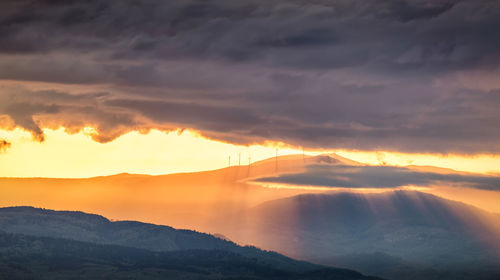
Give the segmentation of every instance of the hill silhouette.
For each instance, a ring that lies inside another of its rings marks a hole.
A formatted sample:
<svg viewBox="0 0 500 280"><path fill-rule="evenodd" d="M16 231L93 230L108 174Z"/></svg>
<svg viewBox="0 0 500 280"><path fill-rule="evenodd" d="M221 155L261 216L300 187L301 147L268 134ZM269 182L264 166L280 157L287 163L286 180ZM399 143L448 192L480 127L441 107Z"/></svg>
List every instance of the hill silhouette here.
<svg viewBox="0 0 500 280"><path fill-rule="evenodd" d="M111 221L99 215L73 211L57 211L28 207L8 207L0 209L0 229L9 233L68 239L99 244L117 245L144 249L159 252L182 250L221 250L239 254L251 258L255 257L267 262L275 267L298 271L311 269L314 265L304 262L299 262L276 253L262 250L251 246L242 247L230 241L219 238L209 234L188 230L175 229L171 227L131 221Z"/></svg>
<svg viewBox="0 0 500 280"><path fill-rule="evenodd" d="M357 270L367 274L396 279L475 279L480 276L498 275L499 216L465 204L422 192L394 191L380 183L385 193L370 193L355 189L331 191L327 188L317 190L301 186L296 189L265 187L257 183L259 178L276 178L284 174L299 175L312 166L326 167L326 171L341 168L348 170L373 171L373 166L367 166L333 154L312 157L297 155L279 157L276 168L276 157L247 166L236 166L213 171L155 176L124 174L83 179L17 178L0 178L0 205L31 205L48 208L78 210L101 214L114 219L132 219L220 234L221 239L205 234L131 221L113 222L100 216L29 208L7 208L0 211L0 228L10 232L67 238L87 242L135 247L160 252L176 250L223 250L249 257L263 258L281 269L296 269L310 264L296 262L277 254L263 251L250 247L240 247L228 240L241 244L252 244L296 258L318 263ZM482 195L495 203L497 192L453 186L430 188L425 191L441 191L444 197L459 197L461 201L468 201L464 196L474 197L480 202ZM464 179L485 178L473 174L426 166L406 166L404 174L422 173L447 174ZM383 179L393 180L391 170L403 170L398 167L375 167L383 170ZM352 173L348 179L357 182L356 173Z"/></svg>
<svg viewBox="0 0 500 280"><path fill-rule="evenodd" d="M0 205L5 206L27 205L58 210L73 210L101 214L114 219L130 219L169 225L179 228L187 228L210 232L218 232L212 226L212 219L221 215L254 206L268 200L286 197L307 192L307 190L272 189L253 184L248 184L244 181L249 178L275 175L280 173L302 170L306 164L315 163L323 158L291 155L279 157L279 166L276 170L275 159L260 161L247 166L234 166L222 169L202 172L173 174L156 176L127 174L78 179L42 178L0 178Z"/></svg>
<svg viewBox="0 0 500 280"><path fill-rule="evenodd" d="M328 268L317 266L310 270L300 272L277 268L270 264L258 258L249 258L236 253L220 250L189 250L165 252L154 252L146 250L121 246L103 245L58 238L30 236L19 234L7 233L0 231L0 276L4 279L174 279L255 279L305 279L375 280L379 278L366 277L354 271Z"/></svg>
<svg viewBox="0 0 500 280"><path fill-rule="evenodd" d="M498 216L465 204L416 191L391 191L382 193L353 193L307 194L266 202L252 209L246 216L246 222L232 229L234 235L228 236L234 240L241 238L250 239L260 246L295 257L325 264L354 268L368 274L397 279L434 279L455 279L457 271L463 274L467 268L489 271L500 263L499 244ZM493 269L498 277L500 269Z"/></svg>

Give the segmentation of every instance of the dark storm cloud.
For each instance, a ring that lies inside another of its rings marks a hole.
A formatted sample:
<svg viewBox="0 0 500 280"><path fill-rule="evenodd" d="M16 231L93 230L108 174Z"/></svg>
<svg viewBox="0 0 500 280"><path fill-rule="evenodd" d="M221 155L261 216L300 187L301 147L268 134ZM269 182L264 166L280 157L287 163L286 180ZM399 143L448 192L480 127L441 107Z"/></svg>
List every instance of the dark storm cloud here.
<svg viewBox="0 0 500 280"><path fill-rule="evenodd" d="M191 58L204 59L224 59L238 62L251 59L275 65L285 64L300 68L339 67L364 63L380 63L387 67L395 67L399 64L409 64L396 59L417 48L414 59L417 64L427 63L438 68L464 66L487 54L474 51L495 52L499 46L494 9L499 7L494 1L400 1L379 0L375 1L274 1L270 4L265 1L170 1L163 3L151 1L118 1L114 2L93 0L84 2L68 2L55 4L49 1L8 1L1 22L0 50L6 53L28 53L61 51L104 52L108 57L136 59L142 58L167 59ZM290 49L293 53L279 53ZM312 52L304 48L315 48ZM468 47L464 52L460 47Z"/></svg>
<svg viewBox="0 0 500 280"><path fill-rule="evenodd" d="M151 119L160 122L170 122L180 124L185 124L203 130L212 130L216 131L231 130L237 130L262 124L263 120L246 109L204 105L193 103L184 103L164 102L152 101L130 100L111 100L106 102L107 105L122 108L128 108L134 110Z"/></svg>
<svg viewBox="0 0 500 280"><path fill-rule="evenodd" d="M2 88L0 114L8 115L16 124L30 130L38 139L43 140L42 127L60 125L76 130L86 125L96 126L100 134L95 136L95 140L108 141L130 130L156 128L162 129L193 128L210 137L238 143L272 140L311 147L394 150L412 152L500 153L500 112L500 82L493 77L500 75L500 2L495 0L337 0L229 1L225 0L117 1L2 1L0 5L0 80L49 82L55 85L78 84L78 89L53 90L44 93L31 84L24 84L26 94L20 94L18 88ZM467 77L491 77L486 85ZM87 92L109 92L103 96Z"/></svg>
<svg viewBox="0 0 500 280"><path fill-rule="evenodd" d="M95 127L99 134L91 136L97 141L102 142L110 141L131 129L146 129L151 128L145 124L140 124L132 113L115 110L110 110L101 105L109 94L104 92L71 94L59 91L48 90L40 91L30 91L21 89L18 87L2 87L0 90L0 114L7 114L17 124L30 131L35 139L42 142L44 138L42 127L56 128L63 126L70 132L75 132L89 125Z"/></svg>
<svg viewBox="0 0 500 280"><path fill-rule="evenodd" d="M476 175L448 174L418 171L403 167L385 166L357 166L335 165L312 165L308 167L306 172L295 174L285 174L275 177L260 178L254 181L266 183L278 183L294 185L335 187L346 188L394 188L411 185L414 186L451 186L474 188L486 190L500 190L500 176Z"/></svg>
<svg viewBox="0 0 500 280"><path fill-rule="evenodd" d="M27 129L32 132L34 137L40 142L44 141L44 136L42 131L38 124L34 120L32 116L36 114L53 114L59 112L59 107L56 105L47 105L36 103L20 102L22 103L12 103L8 104L5 108L5 113L11 117L15 123Z"/></svg>

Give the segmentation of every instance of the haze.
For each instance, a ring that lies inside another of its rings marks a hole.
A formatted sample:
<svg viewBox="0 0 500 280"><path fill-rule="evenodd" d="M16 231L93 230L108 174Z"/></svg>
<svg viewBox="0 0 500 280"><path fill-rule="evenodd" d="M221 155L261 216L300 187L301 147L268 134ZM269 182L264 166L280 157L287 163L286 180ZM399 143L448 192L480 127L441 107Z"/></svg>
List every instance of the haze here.
<svg viewBox="0 0 500 280"><path fill-rule="evenodd" d="M102 215L113 220L134 220L216 234L242 245L248 244L318 264L347 268L388 279L456 279L480 275L495 280L500 258L500 180L500 0L250 0L90 1L10 0L0 2L0 220L8 230L4 233L62 237L58 232L46 232L47 226L18 225L14 221L24 222L46 213L39 209L3 207L29 206L57 210L71 210ZM61 229L70 229L77 241L88 242L103 232L85 233L74 227L67 220L53 222ZM15 266L0 263L0 270ZM141 235L131 228L132 236Z"/></svg>

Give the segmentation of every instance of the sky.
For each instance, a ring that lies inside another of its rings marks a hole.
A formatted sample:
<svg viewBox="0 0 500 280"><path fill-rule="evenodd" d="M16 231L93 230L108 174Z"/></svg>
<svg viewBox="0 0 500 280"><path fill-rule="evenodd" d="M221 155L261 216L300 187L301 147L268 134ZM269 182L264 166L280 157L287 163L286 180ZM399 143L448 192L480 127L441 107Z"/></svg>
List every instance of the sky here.
<svg viewBox="0 0 500 280"><path fill-rule="evenodd" d="M234 164L241 153L243 163L273 157L277 146L281 154L335 152L362 162L379 165L431 165L483 173L500 173L500 78L500 2L496 0L264 0L214 1L190 0L153 1L142 0L105 1L7 0L0 3L0 177L87 177L114 174L122 172L152 174L205 170L226 167L230 155Z"/></svg>

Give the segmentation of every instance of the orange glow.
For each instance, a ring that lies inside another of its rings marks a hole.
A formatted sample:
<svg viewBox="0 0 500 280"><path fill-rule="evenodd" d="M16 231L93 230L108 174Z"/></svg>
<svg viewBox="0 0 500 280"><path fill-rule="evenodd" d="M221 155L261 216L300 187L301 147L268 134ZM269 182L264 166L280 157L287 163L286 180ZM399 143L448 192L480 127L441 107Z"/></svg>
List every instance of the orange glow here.
<svg viewBox="0 0 500 280"><path fill-rule="evenodd" d="M96 131L90 126L77 133L69 134L62 128L56 130L44 129L46 140L42 143L33 140L31 134L19 128L10 131L0 130L0 139L4 139L12 143L11 147L0 155L0 177L39 177L62 178L82 178L127 173L155 175L210 170L227 167L231 156L231 165L247 165L249 161L254 162L275 156L277 144L280 146L278 155L301 154L302 149L289 147L282 143L271 143L263 145L240 146L207 139L192 131L186 130L181 133L176 131L166 133L154 129L148 133L130 132L106 144L94 142L90 137ZM389 152L368 152L337 150L306 150L305 155L315 155L332 152L356 161L367 164L379 165L383 164L399 166L414 165L433 166L478 173L500 173L500 157L493 155L461 156L457 155L412 154Z"/></svg>
<svg viewBox="0 0 500 280"><path fill-rule="evenodd" d="M96 131L89 127L78 133L72 134L66 133L63 128L57 130L43 129L47 139L42 143L34 141L30 133L20 129L10 131L0 130L0 139L5 139L12 143L10 149L4 153L0 154L0 177L38 177L61 178L82 178L123 173L148 174L153 175L210 170L227 167L231 156L231 165L248 165L249 159L253 162L275 156L276 151L274 145L279 143L272 143L267 146L258 145L246 146L239 146L207 139L190 130L165 133L157 130L153 130L146 134L131 132L124 135L111 142L103 144L93 141L90 136ZM280 146L279 155L296 154L300 151Z"/></svg>
<svg viewBox="0 0 500 280"><path fill-rule="evenodd" d="M190 130L164 133L155 129L148 133L130 132L111 142L103 144L93 141L90 135L96 132L93 128L88 127L77 133L69 134L62 128L56 130L44 129L46 140L43 144L33 140L31 134L21 129L0 130L0 138L12 143L8 149L0 154L0 177L84 178L122 173L129 173L155 175L212 170L227 167L231 156L231 164L239 173L231 175L230 184L219 179L209 183L197 175L187 176L175 175L167 178L180 178L163 182L161 177L137 176L131 182L138 181L137 185L119 180L111 185L95 178L81 181L32 181L26 186L22 181L18 182L2 180L2 197L0 206L15 205L31 205L57 209L71 209L102 213L114 218L133 218L158 222L167 222L164 218L151 217L151 208L175 207L165 196L175 200L182 197L186 204L212 208L227 194L228 186L243 186L229 204L254 205L265 200L292 194L308 192L347 191L366 193L387 191L384 189L361 189L329 188L318 186L296 186L273 184L257 185L249 183L254 176L266 176L289 171L298 172L307 164L308 156L319 154L326 151L306 151L304 157L299 149L288 148L283 144L240 146L207 139ZM483 173L500 172L500 159L495 156L485 156L467 157L455 155L448 156L378 152L334 151L340 155L366 164L406 166L411 164L410 168L447 173L459 171L428 166L430 165ZM500 193L462 188L441 187L425 188L415 186L407 186L402 189L423 191L467 203L494 212L500 212ZM275 166L276 145L281 145L279 150L280 160ZM357 164L356 162L338 157L346 164ZM184 190L196 185L195 192ZM197 185L206 185L207 189L200 189ZM164 184L172 186L165 192ZM139 216L130 216L131 210ZM249 157L253 165L248 168ZM62 189L61 184L72 187ZM140 216L136 209L142 209ZM237 167L239 158L241 166Z"/></svg>
<svg viewBox="0 0 500 280"><path fill-rule="evenodd" d="M61 210L75 210L101 214L113 219L132 219L168 225L181 228L190 228L198 230L211 231L220 219L230 213L238 213L243 209L254 206L268 200L291 196L305 192L304 190L274 189L266 189L259 186L246 184L241 182L245 178L256 176L266 176L276 174L274 159L255 163L250 166L236 166L213 171L192 173L185 173L156 176L123 174L111 176L82 179L24 178L0 178L0 207L22 205L26 205ZM300 167L301 161L287 160L286 157L280 161L280 171Z"/></svg>
<svg viewBox="0 0 500 280"><path fill-rule="evenodd" d="M488 211L491 212L500 213L500 192L467 188L447 187L437 187L422 191L452 200L463 202Z"/></svg>

